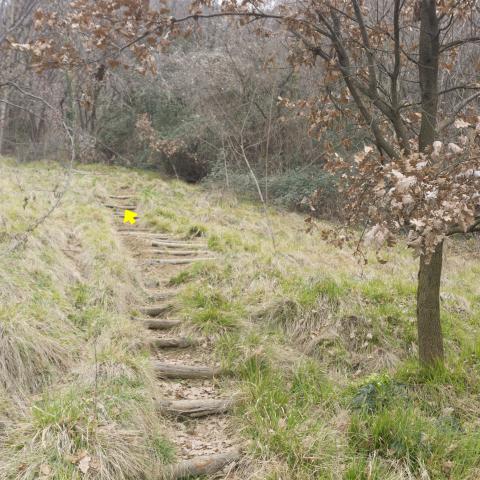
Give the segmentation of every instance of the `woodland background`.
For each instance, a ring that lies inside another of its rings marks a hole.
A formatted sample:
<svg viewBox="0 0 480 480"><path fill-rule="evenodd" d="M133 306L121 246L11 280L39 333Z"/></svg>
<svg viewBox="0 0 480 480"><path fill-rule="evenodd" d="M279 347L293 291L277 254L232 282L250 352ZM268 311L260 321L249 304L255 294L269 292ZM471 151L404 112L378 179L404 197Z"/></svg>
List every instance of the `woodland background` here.
<svg viewBox="0 0 480 480"><path fill-rule="evenodd" d="M61 117L75 130L79 162L92 161L157 169L190 182L214 182L253 198L259 198L249 167L255 173L266 201L293 208L302 208L302 200L319 187L323 193L318 210L329 215L336 209L335 179L323 169L326 142L337 151L347 148L353 151L363 144L363 132L348 120L319 141L308 135L309 123L304 114L282 105L281 97L294 101L316 95L324 72L316 68L292 66L288 56L288 46L282 32L267 38L257 35L253 27L237 28L227 19L204 23L201 29L171 47L168 52L156 54L158 75L144 75L140 68L97 71L95 76L76 70L70 72L48 71L38 76L21 51L2 55L2 78L43 99L38 100L14 88L2 88L0 111L0 153L15 156L23 162L44 158L64 160L69 146L59 122ZM4 0L0 2L3 36L15 33L16 42L25 42L36 37L31 13L40 6L60 13L67 2L58 1ZM152 150L139 135L136 126L139 117L146 114L160 138L175 145L174 152L169 154ZM174 1L170 6L175 15L180 16L188 11L188 1ZM86 82L91 86L91 95L87 102L83 94Z"/></svg>
<svg viewBox="0 0 480 480"><path fill-rule="evenodd" d="M315 0L274 2L189 0L0 0L0 242L5 253L0 259L0 479L153 478L152 472L176 461L176 447L153 400L160 397L145 348L146 333L133 322L131 300L143 302L137 270L139 259L126 251L116 229L123 217L102 207L110 198L127 199L124 189L137 196L142 227L182 242L199 241L216 256L217 263L198 262L168 279L168 288L179 288L174 311L195 336L217 339L211 355L230 372L222 386L242 393L242 405L232 413L232 428L248 445L242 480L332 478L345 480L480 479L480 385L480 291L479 287L480 175L479 57L480 13L477 0ZM91 462L84 472L79 464L87 456ZM127 206L109 205L122 212Z"/></svg>

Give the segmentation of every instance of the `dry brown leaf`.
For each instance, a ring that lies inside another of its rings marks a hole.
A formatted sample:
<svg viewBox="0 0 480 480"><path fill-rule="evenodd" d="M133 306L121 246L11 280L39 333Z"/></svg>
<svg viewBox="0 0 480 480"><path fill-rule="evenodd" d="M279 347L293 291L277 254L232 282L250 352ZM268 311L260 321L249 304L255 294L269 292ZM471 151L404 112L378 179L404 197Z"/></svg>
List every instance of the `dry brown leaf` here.
<svg viewBox="0 0 480 480"><path fill-rule="evenodd" d="M87 455L86 454L78 463L78 467L83 474L86 474L88 471L90 467L91 457Z"/></svg>

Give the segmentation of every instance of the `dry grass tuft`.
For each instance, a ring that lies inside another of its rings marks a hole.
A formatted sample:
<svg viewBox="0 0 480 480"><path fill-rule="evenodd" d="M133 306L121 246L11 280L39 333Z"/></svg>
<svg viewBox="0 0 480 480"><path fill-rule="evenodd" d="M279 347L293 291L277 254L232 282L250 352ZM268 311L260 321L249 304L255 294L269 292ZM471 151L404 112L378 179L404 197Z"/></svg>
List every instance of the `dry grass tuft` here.
<svg viewBox="0 0 480 480"><path fill-rule="evenodd" d="M56 378L58 381L58 375L65 373L72 364L77 355L78 343L68 324L60 325L41 321L25 314L19 307L0 311L0 378L3 387L13 395L23 396L35 392L46 383Z"/></svg>

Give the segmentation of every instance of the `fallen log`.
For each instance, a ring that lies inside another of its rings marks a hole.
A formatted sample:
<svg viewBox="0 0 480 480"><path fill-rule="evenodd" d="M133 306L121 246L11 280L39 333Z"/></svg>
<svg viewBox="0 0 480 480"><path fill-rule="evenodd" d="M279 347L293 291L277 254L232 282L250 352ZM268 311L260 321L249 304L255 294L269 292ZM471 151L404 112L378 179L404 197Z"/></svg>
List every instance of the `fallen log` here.
<svg viewBox="0 0 480 480"><path fill-rule="evenodd" d="M212 455L197 457L189 460L185 460L177 464L165 468L163 475L163 480L176 480L205 475L211 475L221 470L229 464L239 460L241 456L239 449L233 449L228 452Z"/></svg>
<svg viewBox="0 0 480 480"><path fill-rule="evenodd" d="M191 400L157 400L157 409L163 414L167 414L177 416L183 416L195 418L217 414L224 413L231 409L235 402L233 399L195 399Z"/></svg>
<svg viewBox="0 0 480 480"><path fill-rule="evenodd" d="M169 378L192 379L209 379L220 375L222 372L221 368L205 366L193 365L171 364L169 363L155 362L154 367L155 373L160 378Z"/></svg>
<svg viewBox="0 0 480 480"><path fill-rule="evenodd" d="M174 348L187 348L193 346L198 345L199 341L184 337L179 337L177 338L155 338L150 340L149 344L153 349Z"/></svg>

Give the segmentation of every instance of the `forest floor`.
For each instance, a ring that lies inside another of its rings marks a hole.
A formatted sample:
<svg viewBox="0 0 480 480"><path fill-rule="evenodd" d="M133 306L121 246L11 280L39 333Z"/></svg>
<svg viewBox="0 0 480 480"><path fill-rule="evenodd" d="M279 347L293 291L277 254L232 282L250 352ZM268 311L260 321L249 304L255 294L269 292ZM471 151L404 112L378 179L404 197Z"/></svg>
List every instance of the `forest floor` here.
<svg viewBox="0 0 480 480"><path fill-rule="evenodd" d="M442 318L447 356L445 368L424 371L416 363L415 291L417 262L402 244L378 258L372 252L366 265L358 263L349 249L339 249L323 241L318 231L307 234L303 215L269 209L269 226L262 207L243 202L220 190L213 191L162 178L154 173L116 167L80 166L59 208L30 235L25 247L0 257L0 479L162 479L186 470L211 473L210 478L257 480L360 479L480 479L480 261L479 240L448 240L442 289ZM54 199L52 190L62 174L55 164L37 163L21 166L3 158L0 162L0 241L5 252L15 237L43 214ZM107 205L132 206L140 215L135 225L123 227L121 210Z"/></svg>

